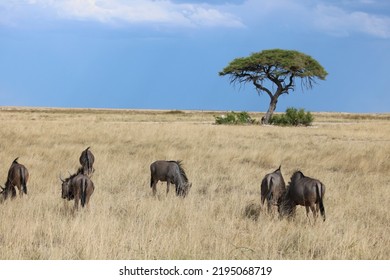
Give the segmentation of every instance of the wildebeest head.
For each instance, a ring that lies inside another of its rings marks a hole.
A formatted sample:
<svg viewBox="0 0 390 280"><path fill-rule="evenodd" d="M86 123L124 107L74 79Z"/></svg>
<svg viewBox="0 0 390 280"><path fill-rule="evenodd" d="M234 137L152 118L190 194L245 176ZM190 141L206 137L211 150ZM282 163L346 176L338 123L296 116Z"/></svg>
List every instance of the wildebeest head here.
<svg viewBox="0 0 390 280"><path fill-rule="evenodd" d="M190 182L186 182L182 184L178 187L177 191L177 195L183 197L183 198L187 196L192 186L192 183Z"/></svg>
<svg viewBox="0 0 390 280"><path fill-rule="evenodd" d="M74 198L73 195L70 185L71 177L64 179L63 180L60 176L60 179L62 183L61 187L62 189L61 198L64 199L70 200Z"/></svg>
<svg viewBox="0 0 390 280"><path fill-rule="evenodd" d="M6 188L2 188L4 187L0 186L1 189L0 194L1 195L0 197L3 201L4 200L7 198L8 194L8 189Z"/></svg>
<svg viewBox="0 0 390 280"><path fill-rule="evenodd" d="M2 199L5 200L9 197L14 198L15 198L17 194L16 195L16 190L14 186L7 180L7 181L4 187L0 186L1 189L0 194Z"/></svg>

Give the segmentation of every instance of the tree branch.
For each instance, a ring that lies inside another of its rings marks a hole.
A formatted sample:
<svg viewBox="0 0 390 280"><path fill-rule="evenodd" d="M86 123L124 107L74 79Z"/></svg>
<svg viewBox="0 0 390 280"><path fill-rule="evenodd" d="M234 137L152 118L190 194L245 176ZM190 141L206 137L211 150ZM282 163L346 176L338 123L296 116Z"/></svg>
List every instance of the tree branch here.
<svg viewBox="0 0 390 280"><path fill-rule="evenodd" d="M260 84L258 83L256 78L255 77L252 81L252 82L256 88L257 91L263 91L267 93L272 100L273 96L273 95L271 91Z"/></svg>

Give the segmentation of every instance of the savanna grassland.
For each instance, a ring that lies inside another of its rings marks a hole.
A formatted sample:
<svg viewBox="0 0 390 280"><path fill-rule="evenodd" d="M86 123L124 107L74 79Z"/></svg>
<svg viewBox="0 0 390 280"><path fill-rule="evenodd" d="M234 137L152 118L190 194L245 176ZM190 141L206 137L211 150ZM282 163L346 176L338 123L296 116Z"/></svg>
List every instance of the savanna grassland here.
<svg viewBox="0 0 390 280"><path fill-rule="evenodd" d="M16 157L29 169L28 196L0 203L0 259L258 259L390 259L390 114L368 115L314 113L315 121L311 127L241 126L218 126L213 124L216 113L207 112L101 110L2 108L0 112L0 183L5 182L9 166ZM306 175L321 180L326 186L324 203L327 217L326 222L307 220L304 207L298 207L294 221L280 220L260 208L260 182L264 175L276 169L281 164L286 183L295 170L299 169ZM77 170L80 153L89 145L95 156L95 172L92 178L96 188L88 208L72 213L73 203L62 200L59 176L65 177ZM193 188L185 199L176 197L173 189L166 195L166 183L158 183L158 196L153 198L150 186L150 164L157 159L182 160ZM258 120L261 115L251 114Z"/></svg>

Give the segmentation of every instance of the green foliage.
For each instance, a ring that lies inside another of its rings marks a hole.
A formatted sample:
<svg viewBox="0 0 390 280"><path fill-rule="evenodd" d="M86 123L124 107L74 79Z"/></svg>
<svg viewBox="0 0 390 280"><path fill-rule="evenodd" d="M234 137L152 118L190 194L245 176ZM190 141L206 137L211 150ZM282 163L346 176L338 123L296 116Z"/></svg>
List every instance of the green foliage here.
<svg viewBox="0 0 390 280"><path fill-rule="evenodd" d="M167 111L166 114L184 114L186 113L180 110L169 110L171 111Z"/></svg>
<svg viewBox="0 0 390 280"><path fill-rule="evenodd" d="M275 115L271 118L270 123L272 124L284 126L310 126L314 119L313 115L309 112L305 112L304 109L298 109L290 107L291 108L287 108L285 114L277 115Z"/></svg>
<svg viewBox="0 0 390 280"><path fill-rule="evenodd" d="M294 50L270 49L272 50L264 50L260 52L254 53L247 57L233 59L234 60L218 74L222 76L229 74L234 76L246 75L250 74L257 76L260 80L265 79L269 79L269 73L274 77L290 77L290 76L303 78L310 77L324 80L328 74L322 66L314 59L310 56Z"/></svg>
<svg viewBox="0 0 390 280"><path fill-rule="evenodd" d="M232 111L232 112L225 114L227 115L216 116L215 119L215 123L218 124L251 124L255 123L255 120L251 118L247 112L241 112L237 113Z"/></svg>

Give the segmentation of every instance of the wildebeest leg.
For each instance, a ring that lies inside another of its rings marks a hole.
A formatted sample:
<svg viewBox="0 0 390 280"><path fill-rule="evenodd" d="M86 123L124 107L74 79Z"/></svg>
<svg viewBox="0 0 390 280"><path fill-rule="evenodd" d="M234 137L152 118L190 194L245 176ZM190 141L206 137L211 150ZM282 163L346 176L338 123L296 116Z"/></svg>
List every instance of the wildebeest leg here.
<svg viewBox="0 0 390 280"><path fill-rule="evenodd" d="M310 210L310 206L308 205L305 206L306 210L306 215L309 220L310 220L309 214Z"/></svg>
<svg viewBox="0 0 390 280"><path fill-rule="evenodd" d="M308 217L310 221L309 215L309 211L311 210L313 214L314 222L315 224L317 216L317 212L315 204L311 203L313 204L311 204L308 206L306 206L307 217Z"/></svg>
<svg viewBox="0 0 390 280"><path fill-rule="evenodd" d="M85 206L88 210L90 208L89 205L90 195L87 195L85 201Z"/></svg>
<svg viewBox="0 0 390 280"><path fill-rule="evenodd" d="M21 185L17 184L14 186L17 187L19 194L20 198L21 197L23 196L23 192L21 188ZM16 195L16 190L15 193Z"/></svg>
<svg viewBox="0 0 390 280"><path fill-rule="evenodd" d="M157 191L156 189L156 185L158 181L159 180L154 180L152 176L150 186L152 188L152 192L153 196L155 196Z"/></svg>
<svg viewBox="0 0 390 280"><path fill-rule="evenodd" d="M175 184L175 191L177 196L183 196L183 191L182 189L183 185L181 184Z"/></svg>
<svg viewBox="0 0 390 280"><path fill-rule="evenodd" d="M261 204L263 207L265 199L265 195L263 194L261 194Z"/></svg>
<svg viewBox="0 0 390 280"><path fill-rule="evenodd" d="M11 190L11 198L15 198L17 196L16 191L16 186L12 185Z"/></svg>
<svg viewBox="0 0 390 280"><path fill-rule="evenodd" d="M153 182L152 187L152 192L153 196L155 196L157 192L156 187L157 182Z"/></svg>
<svg viewBox="0 0 390 280"><path fill-rule="evenodd" d="M26 174L23 168L20 168L20 180L19 184L20 186L20 190L23 194L23 191L27 196L27 187L26 183L27 177L26 179Z"/></svg>
<svg viewBox="0 0 390 280"><path fill-rule="evenodd" d="M316 221L317 217L317 212L318 214L317 209L318 205L312 204L310 207L312 212L313 212L314 221Z"/></svg>
<svg viewBox="0 0 390 280"><path fill-rule="evenodd" d="M168 178L167 183L166 195L168 195L170 186L170 182Z"/></svg>
<svg viewBox="0 0 390 280"><path fill-rule="evenodd" d="M272 212L272 205L270 200L267 200L267 212L268 214L272 214L273 210Z"/></svg>
<svg viewBox="0 0 390 280"><path fill-rule="evenodd" d="M79 200L76 196L75 198L75 202L74 209L75 210L77 211L79 206Z"/></svg>

